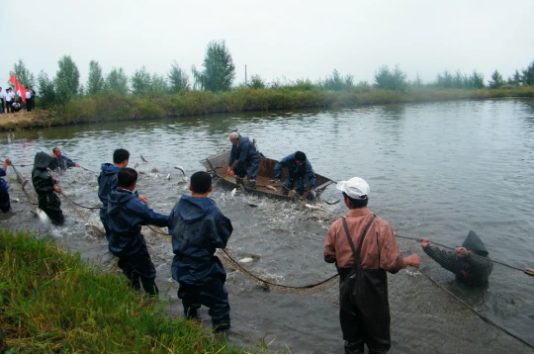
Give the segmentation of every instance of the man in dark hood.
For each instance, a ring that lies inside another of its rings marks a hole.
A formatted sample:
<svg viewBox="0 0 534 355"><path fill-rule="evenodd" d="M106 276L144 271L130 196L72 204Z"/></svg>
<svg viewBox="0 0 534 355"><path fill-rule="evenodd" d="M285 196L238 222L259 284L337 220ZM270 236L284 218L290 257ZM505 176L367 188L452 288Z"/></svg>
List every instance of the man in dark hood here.
<svg viewBox="0 0 534 355"><path fill-rule="evenodd" d="M470 231L468 234L461 247L457 247L454 251L447 251L431 246L431 241L427 238L423 238L422 246L425 253L446 269L455 274L457 281L467 286L476 287L486 287L488 284L488 280L493 268L493 264L490 260L486 258L489 254L484 244L474 231Z"/></svg>
<svg viewBox="0 0 534 355"><path fill-rule="evenodd" d="M133 192L136 186L138 176L136 170L129 168L122 168L118 174L118 188L110 193L108 198L107 223L109 230L109 249L112 254L119 258L118 264L134 289L140 290L139 280L148 294L155 295L159 292L155 282L156 271L147 249L146 242L141 232L141 226L146 225L154 225L163 227L168 225L169 216L156 213L146 205L147 201L146 197L140 196Z"/></svg>
<svg viewBox="0 0 534 355"><path fill-rule="evenodd" d="M130 153L124 149L118 149L114 151L113 158L114 164L107 163L101 164L101 172L97 180L99 185L98 196L103 205L100 210L100 218L104 226L106 238L109 240L109 230L107 224L107 209L108 197L111 192L117 189L118 185L118 174L122 168L128 167Z"/></svg>
<svg viewBox="0 0 534 355"><path fill-rule="evenodd" d="M46 213L54 224L60 225L64 223L64 217L61 208L61 202L58 196L54 192L60 193L62 189L58 186L53 186L58 183L58 180L52 177L48 170L53 167L55 159L43 152L40 152L35 155L34 162L34 166L32 172L32 182L35 190L38 196L38 207Z"/></svg>
<svg viewBox="0 0 534 355"><path fill-rule="evenodd" d="M254 143L247 137L242 137L237 131L233 131L227 138L232 142L232 147L228 164L227 175L231 177L235 176L236 182L238 185L242 185L244 177L246 176L248 180L247 188L254 190L256 189L256 181L261 161L261 156ZM236 162L235 167L231 167L235 160Z"/></svg>
<svg viewBox="0 0 534 355"><path fill-rule="evenodd" d="M191 176L190 190L192 191L192 196L183 195L171 212L169 223L169 231L172 235L172 244L174 255L172 266L172 277L181 284L177 296L182 299L185 315L189 320L197 317L197 311L202 304L210 308L209 313L212 318L213 327L215 331L224 331L230 327L230 309L227 290L224 285L226 278L226 272L221 262L214 254L217 248L225 248L233 229L231 222L216 206L215 202L207 196L213 189L211 176L205 172L197 172Z"/></svg>

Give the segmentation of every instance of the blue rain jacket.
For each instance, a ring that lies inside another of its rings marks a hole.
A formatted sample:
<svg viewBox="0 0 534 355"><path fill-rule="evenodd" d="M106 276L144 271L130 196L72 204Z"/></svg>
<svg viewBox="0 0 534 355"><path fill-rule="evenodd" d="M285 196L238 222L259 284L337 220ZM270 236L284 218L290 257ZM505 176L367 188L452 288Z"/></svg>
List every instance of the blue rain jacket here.
<svg viewBox="0 0 534 355"><path fill-rule="evenodd" d="M108 215L107 224L110 232L109 243L109 249L116 257L123 257L132 256L146 249L146 242L144 238L141 234L141 225L154 225L162 227L168 225L169 216L160 214L155 212L144 204L137 195L127 190L118 189L109 193L107 215Z"/></svg>
<svg viewBox="0 0 534 355"><path fill-rule="evenodd" d="M108 195L113 191L118 188L118 173L120 172L121 168L109 163L105 163L101 165L101 172L97 180L99 185L98 196L100 200L103 204L102 208L104 212L107 210Z"/></svg>
<svg viewBox="0 0 534 355"><path fill-rule="evenodd" d="M311 187L316 186L316 176L311 164L307 158L303 166L299 167L295 162L295 152L287 156L277 163L274 169L274 179L281 179L282 170L287 167L289 174L289 178L293 180L297 180L304 177L308 179Z"/></svg>
<svg viewBox="0 0 534 355"><path fill-rule="evenodd" d="M203 285L210 280L218 278L225 280L226 273L221 262L214 254L217 248L225 248L233 229L231 222L216 206L215 202L208 198L201 198L183 195L172 211L169 220L169 232L172 236L172 244L174 255L172 266L172 277L179 282L194 285Z"/></svg>
<svg viewBox="0 0 534 355"><path fill-rule="evenodd" d="M10 187L7 183L3 178L0 178L0 191L7 191ZM1 168L0 169L0 176L6 176L6 171Z"/></svg>
<svg viewBox="0 0 534 355"><path fill-rule="evenodd" d="M259 152L254 145L249 139L248 137L241 137L240 140L239 146L232 145L229 161L229 167L234 161L238 160L234 168L234 171L239 170L246 170L247 164L253 162L261 162L261 157Z"/></svg>

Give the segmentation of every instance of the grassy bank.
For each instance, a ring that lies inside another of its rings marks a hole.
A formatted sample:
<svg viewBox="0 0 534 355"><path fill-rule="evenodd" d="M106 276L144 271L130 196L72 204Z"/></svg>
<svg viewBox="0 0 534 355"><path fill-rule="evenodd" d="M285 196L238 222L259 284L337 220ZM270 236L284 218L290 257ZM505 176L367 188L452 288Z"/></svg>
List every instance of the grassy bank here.
<svg viewBox="0 0 534 355"><path fill-rule="evenodd" d="M12 353L214 353L243 352L243 349L233 349L219 343L210 335L205 333L199 325L166 316L161 305L135 293L127 286L124 278L116 274L101 274L78 257L60 250L50 241L34 239L26 232L13 233L5 229L0 229L0 354L2 350Z"/></svg>
<svg viewBox="0 0 534 355"><path fill-rule="evenodd" d="M242 89L217 93L197 91L189 91L179 94L171 95L167 94L147 96L141 96L106 94L94 96L82 96L71 101L64 106L58 106L50 110L48 115L42 115L32 120L21 122L8 122L0 125L1 130L21 129L35 127L63 125L80 123L128 120L139 120L152 118L175 117L248 111L264 111L284 109L344 107L367 105L471 99L482 99L512 97L534 97L534 87L519 87L511 89L487 89L473 90L453 89L411 88L405 92L376 89L369 87L353 87L345 91L330 91L311 86L307 88L283 87L275 89Z"/></svg>

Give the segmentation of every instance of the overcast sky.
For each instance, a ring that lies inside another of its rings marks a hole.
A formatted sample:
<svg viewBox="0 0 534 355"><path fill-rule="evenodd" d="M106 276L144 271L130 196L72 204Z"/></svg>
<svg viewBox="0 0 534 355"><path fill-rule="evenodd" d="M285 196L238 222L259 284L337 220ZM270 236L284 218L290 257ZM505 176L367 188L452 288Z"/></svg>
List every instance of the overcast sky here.
<svg viewBox="0 0 534 355"><path fill-rule="evenodd" d="M412 80L419 73L424 82L434 80L437 73L445 69L470 73L476 68L487 80L496 68L507 78L514 70L524 68L534 60L534 0L436 1L426 0L354 1L295 1L289 0L249 1L217 0L210 1L102 0L1 0L0 5L0 32L2 36L2 48L0 56L0 86L4 86L10 70L18 59L23 59L29 69L35 74L43 70L53 77L57 69L57 61L65 54L71 55L80 70L83 83L87 79L89 60L98 60L106 74L112 67L122 67L129 76L144 66L151 72L166 74L175 59L189 74L192 64L201 67L208 41L224 39L231 52L237 72L236 83L244 81L244 65L248 66L248 74L258 74L269 82L276 78L291 80L308 78L314 81L329 75L335 67L343 74L352 73L356 81L365 80L372 82L374 73L379 66L399 64Z"/></svg>

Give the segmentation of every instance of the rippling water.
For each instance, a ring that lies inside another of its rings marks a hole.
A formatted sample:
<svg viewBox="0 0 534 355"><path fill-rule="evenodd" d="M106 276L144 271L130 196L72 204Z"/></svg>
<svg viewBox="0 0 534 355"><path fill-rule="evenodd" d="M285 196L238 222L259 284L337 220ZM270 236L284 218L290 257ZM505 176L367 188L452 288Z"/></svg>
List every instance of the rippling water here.
<svg viewBox="0 0 534 355"><path fill-rule="evenodd" d="M470 228L483 238L492 257L518 267L533 267L534 247L534 108L526 100L506 100L468 101L364 107L352 109L216 115L168 120L73 126L3 134L0 141L0 157L9 156L15 164L31 164L35 153L41 150L50 151L57 145L67 155L85 167L98 172L101 163L110 162L113 150L121 146L131 151L131 167L143 156L161 171L161 176L145 175L137 188L156 203L151 205L158 211L167 212L187 188L183 185L162 182L167 173L178 174L173 165L182 165L189 174L202 168L198 160L231 147L225 138L232 129L238 128L243 135L258 139L260 150L268 157L279 159L297 150L305 151L316 172L336 180L342 180L357 176L365 178L371 186L370 209L379 216L389 221L399 234L417 237L425 237L452 246L460 245ZM232 220L235 230L230 246L234 249L261 254L263 265L269 273L286 281L302 282L316 280L333 273L332 267L322 262L322 247L328 223L305 218L305 213L287 204L264 201L258 209L251 209L242 203L243 196L231 200L228 191L217 188L212 197ZM230 292L235 330L245 338L248 331L258 335L270 331L284 343L292 344L294 351L343 351L336 311L326 317L319 312L328 312L309 299L294 296L266 294L247 286L245 281L236 280ZM65 192L75 191L79 199L88 202L97 201L93 186L81 186L71 182L63 184ZM156 256L169 263L172 255L168 241L154 242ZM323 195L327 201L339 198L337 190L331 186ZM17 226L24 225L25 220L14 218L0 222ZM267 309L270 303L274 308L271 314L253 312L257 309ZM346 213L345 207L339 204L334 207L335 212ZM293 324L285 317L290 314L301 320ZM78 244L75 240L64 242L75 249ZM19 169L28 174L31 167ZM168 279L158 271L158 278Z"/></svg>

